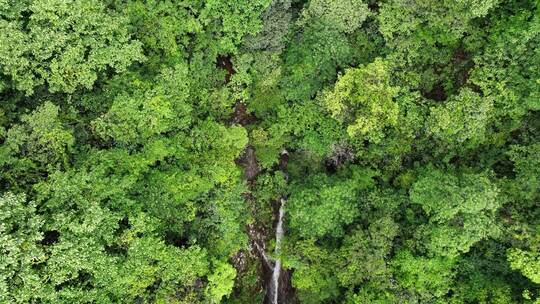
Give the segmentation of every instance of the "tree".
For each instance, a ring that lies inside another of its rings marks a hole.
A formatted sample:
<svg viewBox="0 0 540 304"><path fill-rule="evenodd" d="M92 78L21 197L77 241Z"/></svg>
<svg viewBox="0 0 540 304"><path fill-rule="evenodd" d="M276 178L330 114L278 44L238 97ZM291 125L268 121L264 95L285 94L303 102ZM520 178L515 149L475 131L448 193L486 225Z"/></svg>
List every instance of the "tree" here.
<svg viewBox="0 0 540 304"><path fill-rule="evenodd" d="M333 261L331 251L325 248L315 245L315 239L308 239L286 244L284 250L286 257L283 263L284 267L295 269L292 279L292 284L297 290L299 299L304 302L313 303L323 303L326 301L339 297L338 280L334 274Z"/></svg>
<svg viewBox="0 0 540 304"><path fill-rule="evenodd" d="M222 262L216 262L216 268L215 272L208 277L209 283L209 298L215 303L220 303L222 298L229 296L233 288L234 282L236 275L236 271L233 267L226 263Z"/></svg>
<svg viewBox="0 0 540 304"><path fill-rule="evenodd" d="M224 53L233 52L236 48L236 46L241 44L242 38L249 34L254 35L260 30L262 25L260 18L261 14L267 9L272 0L263 0L251 1L243 0L239 1L227 0L212 0L206 1L201 13L201 19L204 24L210 24L210 32L216 32L219 38L217 38L219 53Z"/></svg>
<svg viewBox="0 0 540 304"><path fill-rule="evenodd" d="M380 24L379 28L386 41L387 46L393 51L387 58L395 70L395 77L412 88L420 89L424 92L432 91L434 86L441 85L451 91L453 80L449 76L457 73L445 71L454 70L458 67L453 59L458 52L460 41L464 35L474 29L473 20L486 16L490 10L498 6L498 0L480 1L475 0L457 1L422 1L394 0L385 2L381 6L377 18Z"/></svg>
<svg viewBox="0 0 540 304"><path fill-rule="evenodd" d="M442 106L436 106L432 108L427 124L429 133L449 147L454 147L458 149L467 148L475 148L486 141L489 133L489 125L493 110L493 101L488 97L482 97L469 89L461 89L458 95L452 97Z"/></svg>
<svg viewBox="0 0 540 304"><path fill-rule="evenodd" d="M427 169L426 173L412 186L410 196L412 203L420 205L429 218L429 223L420 228L419 233L428 238L426 246L429 251L437 255L447 256L452 258L458 256L460 252L468 252L472 245L485 238L497 236L500 232L495 220L495 213L501 205L501 201L498 196L500 192L496 185L492 183L486 173L477 174L471 173L464 173L456 175L435 169Z"/></svg>
<svg viewBox="0 0 540 304"><path fill-rule="evenodd" d="M432 301L447 294L451 288L455 274L454 268L455 266L455 260L447 257L436 257L428 258L420 256L414 256L411 252L405 251L400 251L393 260L393 264L396 269L398 281L400 285L414 293L419 294L420 298L428 301Z"/></svg>
<svg viewBox="0 0 540 304"><path fill-rule="evenodd" d="M525 250L517 248L513 248L508 251L508 259L512 268L513 269L521 271L525 277L529 278L533 282L537 284L540 282L540 258L538 244L539 242L537 241L536 247L531 248L531 250Z"/></svg>
<svg viewBox="0 0 540 304"><path fill-rule="evenodd" d="M189 44L193 43L191 36L199 37L204 31L204 26L197 16L201 9L201 4L194 1L185 1L181 3L173 1L126 1L117 5L117 10L129 17L130 31L133 37L140 41L151 63L156 64L162 61L168 61L175 58L183 58Z"/></svg>
<svg viewBox="0 0 540 304"><path fill-rule="evenodd" d="M29 114L20 115L20 123L11 125L7 132L5 140L0 147L0 166L6 169L6 173L0 177L13 192L20 187L25 187L29 184L39 182L47 174L63 168L69 168L75 148L74 129L63 121L60 108L51 102L46 101Z"/></svg>
<svg viewBox="0 0 540 304"><path fill-rule="evenodd" d="M324 96L324 104L333 117L341 121L346 124L348 133L350 137L359 137L377 143L383 139L383 129L388 126L396 126L399 110L398 104L393 100L399 89L390 85L390 75L386 65L382 59L376 59L373 63L361 68L347 70L345 74L339 78L333 90Z"/></svg>
<svg viewBox="0 0 540 304"><path fill-rule="evenodd" d="M358 229L344 238L344 243L338 252L338 271L337 276L342 286L359 286L368 281L376 282L379 287L384 287L384 281L389 279L390 275L390 271L386 261L389 255L393 239L397 234L399 226L388 217L375 220L369 227L367 231Z"/></svg>
<svg viewBox="0 0 540 304"><path fill-rule="evenodd" d="M6 147L11 153L32 159L41 164L55 164L68 165L69 155L72 151L75 140L71 129L62 122L59 117L59 107L50 102L46 102L29 115L24 115L21 117L22 125L15 126L7 131Z"/></svg>
<svg viewBox="0 0 540 304"><path fill-rule="evenodd" d="M540 224L540 219L536 210L540 193L539 178L540 145L535 143L527 146L512 146L508 153L514 165L515 179L508 181L508 193L513 201L510 205L513 222L511 226L512 232L513 246L507 250L507 258L511 268L515 270L519 270L522 274L534 283L538 284L540 281L540 254L540 239L538 231Z"/></svg>
<svg viewBox="0 0 540 304"><path fill-rule="evenodd" d="M285 51L284 68L284 76L280 83L283 89L283 93L286 99L297 101L310 99L316 96L317 92L323 88L325 84L330 84L335 78L338 67L342 66L346 66L351 54L352 47L344 33L340 32L334 28L321 23L310 23L304 30L297 43L293 44Z"/></svg>
<svg viewBox="0 0 540 304"><path fill-rule="evenodd" d="M144 60L140 42L132 41L127 31L127 19L115 12L106 9L105 5L98 1L82 1L78 0L64 1L57 0L53 1L34 0L36 1L25 1L23 5L5 4L0 7L0 15L5 16L0 23L0 53L2 81L30 96L37 87L45 85L50 92L59 92L72 93L81 88L91 89L98 78L109 70L123 73L132 62L140 62Z"/></svg>
<svg viewBox="0 0 540 304"><path fill-rule="evenodd" d="M36 213L36 204L33 202L28 202L24 194L16 195L8 192L3 194L0 198L0 252L2 256L0 260L0 301L7 303L28 303L44 295L47 291L41 283L41 279L36 268L48 258L39 243L43 240L42 224L43 226L43 218Z"/></svg>
<svg viewBox="0 0 540 304"><path fill-rule="evenodd" d="M483 95L493 100L494 129L500 134L496 137L507 137L509 133L518 128L528 111L540 109L538 101L540 73L532 67L540 63L540 56L534 47L540 40L538 9L538 3L530 3L522 3L523 7L514 7L507 13L503 11L492 16L493 26L489 28L485 34L489 37L481 52L474 59L475 67L471 72L470 82L479 88Z"/></svg>
<svg viewBox="0 0 540 304"><path fill-rule="evenodd" d="M369 10L366 4L360 0L341 0L337 1L321 0L312 0L306 8L302 12L302 16L300 20L300 24L307 25L308 23L319 22L331 27L335 27L339 32L352 33L360 27L369 14Z"/></svg>
<svg viewBox="0 0 540 304"><path fill-rule="evenodd" d="M255 35L248 35L244 41L244 47L250 50L262 50L279 52L282 51L285 46L285 38L291 25L292 14L290 10L291 6L291 0L273 0L269 7L262 15L262 29Z"/></svg>
<svg viewBox="0 0 540 304"><path fill-rule="evenodd" d="M538 186L540 182L540 158L538 157L540 154L540 144L535 143L527 146L512 146L508 154L514 165L514 169L513 170L516 175L514 180L510 181L511 185L511 195L515 197L515 200L520 202L520 204L527 202L527 207L531 203L533 204L538 201L540 190Z"/></svg>
<svg viewBox="0 0 540 304"><path fill-rule="evenodd" d="M439 42L449 42L460 37L467 28L468 23L472 18L485 16L489 10L496 6L498 1L494 0L487 1L469 0L461 1L457 2L453 1L415 1L409 2L401 0L394 0L383 4L379 16L381 23L381 30L387 39L404 40L422 37L430 39L426 41L430 44L436 41ZM447 13L444 15L439 15L443 11Z"/></svg>
<svg viewBox="0 0 540 304"><path fill-rule="evenodd" d="M108 112L92 122L94 131L104 140L111 141L120 146L127 146L141 144L160 134L180 130L186 130L192 122L192 108L188 101L190 94L190 82L188 78L188 67L184 64L178 64L171 68L167 68L163 70L157 79L158 85L137 81L132 93L120 93L114 99Z"/></svg>
<svg viewBox="0 0 540 304"><path fill-rule="evenodd" d="M286 98L290 100L304 100L312 98L326 84L335 78L337 68L346 66L351 59L352 47L348 35L359 28L368 15L368 10L366 5L360 1L354 0L332 1L320 0L310 1L308 6L303 9L296 31L301 31L297 42L292 44L286 52L285 60L286 74L282 82Z"/></svg>
<svg viewBox="0 0 540 304"><path fill-rule="evenodd" d="M344 226L352 223L354 219L358 216L357 197L359 191L372 185L371 176L369 171L358 170L350 179L335 178L322 174L313 175L305 184L292 185L292 192L287 204L287 210L290 220L290 226L299 236L304 238L330 236L339 237L343 235L344 231Z"/></svg>
<svg viewBox="0 0 540 304"><path fill-rule="evenodd" d="M197 246L181 249L163 244L160 240L151 237L135 238L126 235L127 259L123 263L118 265L118 277L113 279L113 284L108 289L114 292L115 296L122 301L134 301L138 299L150 301L154 298L158 302L163 302L178 298L184 301L196 300L201 291L195 288L196 280L206 274L209 267L205 251ZM152 293L147 292L149 288L154 288Z"/></svg>

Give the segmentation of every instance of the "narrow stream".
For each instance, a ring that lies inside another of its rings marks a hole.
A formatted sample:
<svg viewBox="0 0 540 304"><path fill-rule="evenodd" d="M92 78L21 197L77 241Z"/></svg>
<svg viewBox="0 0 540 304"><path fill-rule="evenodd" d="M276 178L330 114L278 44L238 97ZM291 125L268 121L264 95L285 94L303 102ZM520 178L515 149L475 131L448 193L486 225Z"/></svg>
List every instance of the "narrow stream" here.
<svg viewBox="0 0 540 304"><path fill-rule="evenodd" d="M279 209L277 213L273 206L274 215L277 219L275 231L275 246L273 258L266 253L266 242L268 233L272 229L261 227L257 227L256 223L247 224L247 231L249 238L252 253L257 256L261 263L261 271L260 275L266 291L264 302L265 304L292 303L297 303L295 300L295 292L291 282L291 271L286 269L282 269L282 262L280 258L282 241L285 232L284 227L286 195L279 199ZM257 177L262 170L259 166L254 148L248 145L243 154L236 162L244 168L244 177L247 182L249 187L253 187ZM243 126L256 123L256 118L246 112L246 108L241 102L237 102L234 109L234 114L231 123L237 123ZM287 166L289 157L289 152L284 149L280 154L279 164L277 170L282 171L285 176L286 181L288 182ZM249 200L253 198L248 195L244 199ZM237 269L241 269L241 263L239 263Z"/></svg>
<svg viewBox="0 0 540 304"><path fill-rule="evenodd" d="M265 242L267 229L260 230L252 223L247 226L247 231L252 248L258 253L262 264L261 277L266 286L266 294L264 303L272 304L284 303L297 303L293 301L294 295L294 290L291 284L291 272L288 270L282 270L282 263L279 257L281 253L281 244L284 233L283 223L285 214L285 207L286 197L281 197L275 234L276 240L274 254L276 259L273 259L267 255ZM261 170L258 163L254 148L248 145L243 154L236 162L244 167L244 177L251 188ZM257 118L253 115L247 112L246 106L242 102L238 101L235 105L233 114L230 123L244 126L257 123ZM225 82L228 83L231 77L235 72L233 65L231 61L231 56L219 56L216 60L216 65L227 71ZM289 157L289 152L284 148L280 153L279 166L279 170L284 173L288 182L287 166Z"/></svg>
<svg viewBox="0 0 540 304"><path fill-rule="evenodd" d="M283 223L284 211L285 199L281 198L280 200L280 204L278 221L276 229L276 238L275 251L274 251L276 258L273 269L272 276L272 281L269 290L269 297L272 301L272 304L278 304L279 286L279 281L281 270L281 261L279 257L281 246L281 241L284 234Z"/></svg>

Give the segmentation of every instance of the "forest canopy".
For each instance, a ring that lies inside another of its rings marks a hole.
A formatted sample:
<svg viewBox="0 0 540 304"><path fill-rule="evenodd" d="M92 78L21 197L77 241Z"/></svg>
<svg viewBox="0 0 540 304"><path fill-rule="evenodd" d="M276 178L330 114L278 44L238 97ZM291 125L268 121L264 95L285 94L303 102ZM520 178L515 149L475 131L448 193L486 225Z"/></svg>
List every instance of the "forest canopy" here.
<svg viewBox="0 0 540 304"><path fill-rule="evenodd" d="M0 303L205 303L334 304L449 303L540 304L540 1L531 0L0 0Z"/></svg>

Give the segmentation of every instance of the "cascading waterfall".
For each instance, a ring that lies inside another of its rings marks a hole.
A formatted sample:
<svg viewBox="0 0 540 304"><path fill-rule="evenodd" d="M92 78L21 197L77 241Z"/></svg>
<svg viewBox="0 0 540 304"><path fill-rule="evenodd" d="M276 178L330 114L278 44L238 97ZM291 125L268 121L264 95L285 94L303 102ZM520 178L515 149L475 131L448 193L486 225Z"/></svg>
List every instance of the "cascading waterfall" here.
<svg viewBox="0 0 540 304"><path fill-rule="evenodd" d="M260 247L258 243L255 243L255 245L257 249L261 255L262 258L265 263L269 268L273 269L272 263L271 263L264 250Z"/></svg>
<svg viewBox="0 0 540 304"><path fill-rule="evenodd" d="M292 286L290 286L290 275L286 270L282 272L282 262L279 257L281 253L281 245L284 234L284 224L286 196L282 196L279 200L279 210L277 216L277 223L275 233L275 247L273 257L267 254L265 246L265 232L259 232L253 224L248 225L248 231L251 241L252 250L257 252L264 267L264 272L266 288L266 292L265 303L270 304L278 304L278 301L288 301L287 298L291 296ZM284 173L286 182L288 182L288 175L286 172L286 168L288 161L288 150L282 150L279 165L280 170ZM252 162L251 167L256 167L253 150L248 149L246 154L248 159L246 168L250 167L249 160L251 154ZM244 175L251 177L247 180L253 180L256 175L248 174Z"/></svg>
<svg viewBox="0 0 540 304"><path fill-rule="evenodd" d="M279 279L281 271L281 261L279 257L280 251L281 241L284 234L283 223L284 211L285 199L282 198L280 201L280 205L278 221L276 229L276 238L275 251L274 251L276 258L273 269L271 285L269 289L269 297L273 304L278 304L279 286Z"/></svg>

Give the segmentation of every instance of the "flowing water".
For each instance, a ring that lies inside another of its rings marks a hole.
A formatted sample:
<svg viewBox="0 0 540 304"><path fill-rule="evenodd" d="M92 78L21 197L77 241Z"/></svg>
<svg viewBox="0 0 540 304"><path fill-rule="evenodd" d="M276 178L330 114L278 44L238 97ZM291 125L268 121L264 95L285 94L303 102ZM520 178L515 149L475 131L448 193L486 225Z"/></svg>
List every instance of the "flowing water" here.
<svg viewBox="0 0 540 304"><path fill-rule="evenodd" d="M275 258L274 260L266 254L265 247L266 232L258 229L251 223L247 228L252 250L257 251L263 266L261 272L261 276L265 282L267 292L265 300L265 303L277 304L280 299L286 303L297 303L290 300L294 298L294 290L291 284L291 272L287 270L282 271L280 255L281 243L284 233L283 223L285 211L284 209L286 198L281 197L276 228ZM241 157L237 160L237 164L244 166L244 177L250 186L252 187L261 170L258 163L253 146L248 146ZM258 119L246 111L245 105L241 102L237 102L234 109L234 114L230 123L238 123L244 126L256 123ZM229 56L220 56L217 60L217 65L227 70L226 82L229 82L230 78L235 72ZM280 152L279 166L279 170L284 173L286 181L288 182L287 166L289 157L289 153L285 148ZM241 257L237 269L242 269ZM268 277L271 271L271 278Z"/></svg>
<svg viewBox="0 0 540 304"><path fill-rule="evenodd" d="M276 258L273 269L271 285L269 289L269 297L273 304L278 304L279 286L279 279L281 271L281 261L279 257L280 251L281 241L284 234L283 224L284 210L285 200L282 198L280 201L279 215L276 230L276 238L275 251L274 251Z"/></svg>
<svg viewBox="0 0 540 304"><path fill-rule="evenodd" d="M272 208L276 219L275 234L275 248L271 257L266 250L266 242L269 230L258 226L254 223L247 225L247 230L250 241L251 252L257 255L261 263L261 277L266 289L264 304L295 303L295 299L294 290L291 284L291 272L286 269L282 269L282 262L280 258L281 252L281 246L285 231L284 227L286 195L273 203L279 203L279 209ZM238 161L244 168L244 176L250 186L252 187L260 171L253 147L248 146L242 156ZM280 158L279 169L285 176L286 181L288 182L288 175L286 170L288 159L288 151L282 150ZM246 199L254 199L246 195Z"/></svg>

